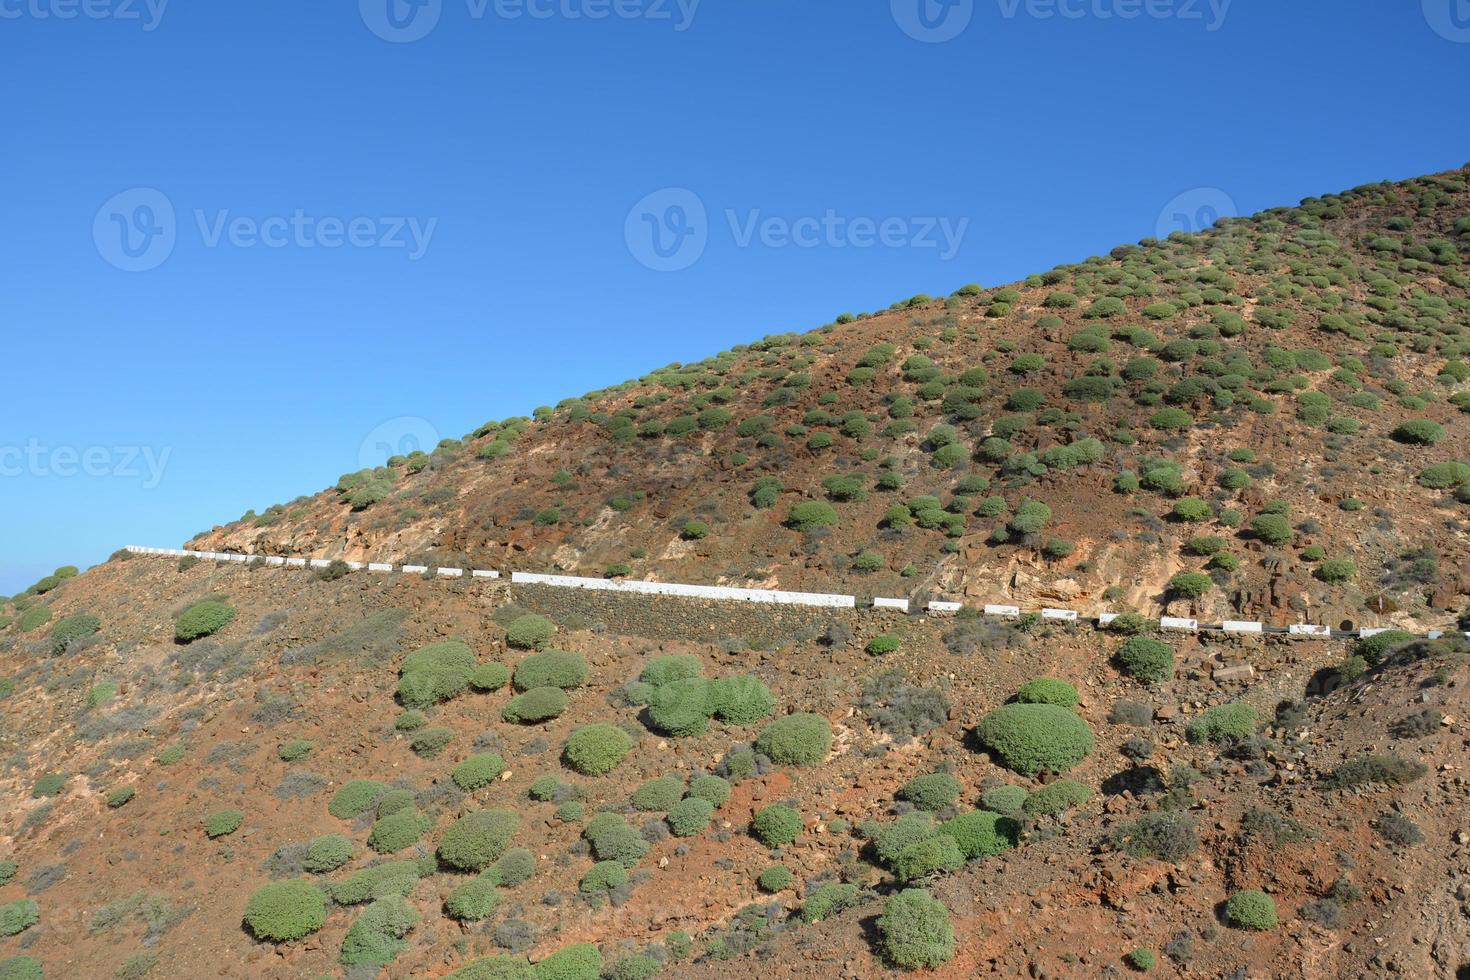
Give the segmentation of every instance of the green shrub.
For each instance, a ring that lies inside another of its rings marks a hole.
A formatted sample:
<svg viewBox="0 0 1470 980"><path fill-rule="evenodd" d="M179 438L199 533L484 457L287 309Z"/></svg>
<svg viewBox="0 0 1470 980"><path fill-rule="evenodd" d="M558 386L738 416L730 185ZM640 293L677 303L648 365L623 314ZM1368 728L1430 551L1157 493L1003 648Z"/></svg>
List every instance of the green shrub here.
<svg viewBox="0 0 1470 980"><path fill-rule="evenodd" d="M51 630L47 638L53 655L64 653L72 642L93 635L100 629L101 621L95 616L83 612L60 619Z"/></svg>
<svg viewBox="0 0 1470 980"><path fill-rule="evenodd" d="M1124 961L1132 968L1140 972L1148 972L1157 964L1157 956L1152 950L1145 948L1137 948L1125 955Z"/></svg>
<svg viewBox="0 0 1470 980"><path fill-rule="evenodd" d="M597 863L585 873L580 883L580 891L586 894L592 894L610 891L627 883L628 879L627 871L621 863L609 860Z"/></svg>
<svg viewBox="0 0 1470 980"><path fill-rule="evenodd" d="M1324 781L1327 787L1333 789L1349 789L1375 784L1394 786L1407 784L1420 778L1427 772L1427 768L1419 762L1394 756L1368 755L1342 763L1333 770Z"/></svg>
<svg viewBox="0 0 1470 980"><path fill-rule="evenodd" d="M1176 431L1188 428L1193 424L1193 418L1189 413L1177 408L1165 408L1152 415L1148 420L1150 426L1161 431Z"/></svg>
<svg viewBox="0 0 1470 980"><path fill-rule="evenodd" d="M10 883L13 879L18 869L17 862L10 860L0 861L0 887Z"/></svg>
<svg viewBox="0 0 1470 980"><path fill-rule="evenodd" d="M877 923L880 949L885 959L897 966L911 969L937 967L949 961L955 955L956 941L948 910L925 890L910 888L889 898Z"/></svg>
<svg viewBox="0 0 1470 980"><path fill-rule="evenodd" d="M688 797L703 799L709 802L713 807L718 808L724 805L731 793L731 788L728 781L718 776L710 775L695 777L688 789Z"/></svg>
<svg viewBox="0 0 1470 980"><path fill-rule="evenodd" d="M23 899L0 906L0 937L7 937L17 935L39 922L39 909L37 903L29 899Z"/></svg>
<svg viewBox="0 0 1470 980"><path fill-rule="evenodd" d="M601 956L596 946L588 943L564 947L537 963L534 968L536 980L598 980L602 967Z"/></svg>
<svg viewBox="0 0 1470 980"><path fill-rule="evenodd" d="M479 921L487 918L495 912L501 901L496 883L490 876L481 876L461 883L450 892L445 901L445 910L452 918L462 921Z"/></svg>
<svg viewBox="0 0 1470 980"><path fill-rule="evenodd" d="M1171 679L1174 673L1175 661L1173 648L1168 644L1150 637L1134 636L1122 644L1114 653L1114 660L1121 671L1144 684L1157 684Z"/></svg>
<svg viewBox="0 0 1470 980"><path fill-rule="evenodd" d="M695 797L688 797L674 804L667 812L667 821L674 836L681 837L693 836L702 832L709 826L714 814L714 806L706 800Z"/></svg>
<svg viewBox="0 0 1470 980"><path fill-rule="evenodd" d="M375 807L386 790L386 786L380 782L372 780L352 780L342 785L334 794L328 805L329 814L340 819L350 819Z"/></svg>
<svg viewBox="0 0 1470 980"><path fill-rule="evenodd" d="M674 737L691 737L706 732L712 714L711 695L712 683L707 679L700 676L672 682L656 689L649 700L649 717L654 729Z"/></svg>
<svg viewBox="0 0 1470 980"><path fill-rule="evenodd" d="M428 817L411 807L379 818L373 825L367 841L368 847L381 854L391 854L402 850L417 842L431 829L433 821Z"/></svg>
<svg viewBox="0 0 1470 980"><path fill-rule="evenodd" d="M771 894L775 894L790 888L794 880L794 876L791 871L782 865L775 865L764 870L757 879L758 886L761 890Z"/></svg>
<svg viewBox="0 0 1470 980"><path fill-rule="evenodd" d="M0 980L43 980L43 967L41 961L26 955L19 955L0 960Z"/></svg>
<svg viewBox="0 0 1470 980"><path fill-rule="evenodd" d="M1197 498L1185 498L1176 502L1170 514L1171 518L1179 521L1195 523L1208 520L1214 515L1209 503Z"/></svg>
<svg viewBox="0 0 1470 980"><path fill-rule="evenodd" d="M1023 805L1024 812L1035 815L1052 815L1083 804L1092 798L1095 792L1089 787L1076 781L1064 779L1046 785L1029 796Z"/></svg>
<svg viewBox="0 0 1470 980"><path fill-rule="evenodd" d="M1328 584L1343 584L1353 579L1357 573L1357 565L1350 560L1340 559L1324 561L1316 571L1316 576L1322 581Z"/></svg>
<svg viewBox="0 0 1470 980"><path fill-rule="evenodd" d="M830 724L822 716L806 713L795 713L775 720L765 728L755 742L756 749L778 764L803 765L814 765L824 760L831 748L832 736Z"/></svg>
<svg viewBox="0 0 1470 980"><path fill-rule="evenodd" d="M894 874L902 882L907 883L940 872L952 872L964 866L965 858L955 838L944 834L937 834L921 841L916 842L903 849L892 863Z"/></svg>
<svg viewBox="0 0 1470 980"><path fill-rule="evenodd" d="M820 501L810 501L792 506L786 523L789 527L802 532L808 532L820 527L835 526L838 521L837 513L830 504Z"/></svg>
<svg viewBox="0 0 1470 980"><path fill-rule="evenodd" d="M913 804L918 809L931 812L940 810L954 803L959 796L963 787L959 780L949 773L937 772L919 776L911 780L897 791L897 798Z"/></svg>
<svg viewBox="0 0 1470 980"><path fill-rule="evenodd" d="M636 809L646 812L667 812L683 797L685 789L683 779L671 776L664 776L647 781L631 794L630 801Z"/></svg>
<svg viewBox="0 0 1470 980"><path fill-rule="evenodd" d="M535 971L524 958L506 955L496 955L475 960L458 970L446 976L443 980L537 980L537 975Z"/></svg>
<svg viewBox="0 0 1470 980"><path fill-rule="evenodd" d="M438 850L439 857L446 865L465 871L480 872L501 857L520 825L520 816L509 810L495 809L476 811L462 816L446 830L441 838Z"/></svg>
<svg viewBox="0 0 1470 980"><path fill-rule="evenodd" d="M1022 805L1029 794L1025 788L1017 785L1001 785L989 788L983 791L980 798L982 808L999 814L1010 815L1020 812Z"/></svg>
<svg viewBox="0 0 1470 980"><path fill-rule="evenodd" d="M485 875L493 878L500 887L513 888L531 879L535 872L535 857L531 851L525 848L512 848L507 851Z"/></svg>
<svg viewBox="0 0 1470 980"><path fill-rule="evenodd" d="M393 895L377 899L355 920L344 938L339 955L339 961L348 967L366 964L381 966L390 962L409 947L403 938L420 920L419 913L400 896Z"/></svg>
<svg viewBox="0 0 1470 980"><path fill-rule="evenodd" d="M860 897L860 892L856 885L829 883L814 889L800 907L799 914L802 921L809 924L824 920L857 903Z"/></svg>
<svg viewBox="0 0 1470 980"><path fill-rule="evenodd" d="M1014 845L1016 823L999 813L982 810L976 810L956 816L937 827L937 833L954 839L963 857L968 860L997 855ZM1024 798L1026 792L1020 787L1008 787L1015 790ZM1021 808L1018 802L1010 812Z"/></svg>
<svg viewBox="0 0 1470 980"><path fill-rule="evenodd" d="M539 649L554 636L555 628L549 620L537 614L525 614L514 619L507 628L507 641L510 646L521 649Z"/></svg>
<svg viewBox="0 0 1470 980"><path fill-rule="evenodd" d="M639 676L639 680L654 687L658 687L672 682L701 676L703 672L703 664L699 657L691 655L672 655L652 658L645 666Z"/></svg>
<svg viewBox="0 0 1470 980"><path fill-rule="evenodd" d="M1238 928L1254 930L1266 930L1276 927L1278 920L1274 900L1262 891L1252 889L1234 893L1226 902L1224 911L1226 920L1229 924Z"/></svg>
<svg viewBox="0 0 1470 980"><path fill-rule="evenodd" d="M593 855L599 860L616 860L628 868L634 865L649 851L649 845L635 828L628 826L620 815L609 813L602 813L592 819L583 830L583 835L591 845Z"/></svg>
<svg viewBox="0 0 1470 980"><path fill-rule="evenodd" d="M1445 434L1443 428L1435 422L1425 419L1412 419L1399 424L1391 433L1392 437L1399 442L1416 445L1433 445L1442 440Z"/></svg>
<svg viewBox="0 0 1470 980"><path fill-rule="evenodd" d="M515 688L522 691L543 687L553 687L572 690L585 684L588 676L588 667L584 659L578 654L559 650L549 649L529 656L516 666L514 677Z"/></svg>
<svg viewBox="0 0 1470 980"><path fill-rule="evenodd" d="M997 758L1001 764L1021 774L1030 776L1045 771L1064 771L1071 768L1092 752L1096 740L1089 726L1074 711L1051 704L1027 704L1015 703L1002 706L988 713L977 727L976 736Z"/></svg>
<svg viewBox="0 0 1470 980"><path fill-rule="evenodd" d="M1250 526L1253 533L1265 543L1275 546L1282 546L1288 544L1293 538L1295 533L1288 519L1280 514L1267 513L1260 515L1253 520Z"/></svg>
<svg viewBox="0 0 1470 980"><path fill-rule="evenodd" d="M130 802L137 793L132 785L126 785L114 789L107 793L105 800L107 807L114 809L120 808Z"/></svg>
<svg viewBox="0 0 1470 980"><path fill-rule="evenodd" d="M165 747L159 752L155 758L157 762L165 766L173 765L182 760L186 750L184 744L176 743Z"/></svg>
<svg viewBox="0 0 1470 980"><path fill-rule="evenodd" d="M341 905L350 905L393 894L406 895L412 891L423 873L420 863L412 860L387 862L360 870L344 880L330 885L331 895L334 902Z"/></svg>
<svg viewBox="0 0 1470 980"><path fill-rule="evenodd" d="M236 810L223 810L212 814L204 819L203 824L206 835L212 839L234 833L241 825L243 821L243 812Z"/></svg>
<svg viewBox="0 0 1470 980"><path fill-rule="evenodd" d="M1186 736L1192 743L1215 742L1228 738L1246 738L1255 733L1257 717L1254 707L1244 703L1234 702L1212 707L1186 725Z"/></svg>
<svg viewBox="0 0 1470 980"><path fill-rule="evenodd" d="M511 674L510 670L506 665L496 662L487 662L476 666L470 675L469 682L470 686L478 691L485 692L495 691L504 687L510 679Z"/></svg>
<svg viewBox="0 0 1470 980"><path fill-rule="evenodd" d="M804 826L803 817L795 810L782 804L772 804L763 808L756 814L751 823L751 833L760 841L768 847L778 847L795 841L802 831Z"/></svg>
<svg viewBox="0 0 1470 980"><path fill-rule="evenodd" d="M410 747L415 753L427 758L432 758L453 740L455 733L452 729L445 727L429 727L418 730L410 742Z"/></svg>
<svg viewBox="0 0 1470 980"><path fill-rule="evenodd" d="M1137 858L1150 857L1175 864L1195 851L1199 844L1196 826L1188 814L1175 811L1162 811L1147 814L1113 832L1108 839L1109 844L1116 849Z"/></svg>
<svg viewBox="0 0 1470 980"><path fill-rule="evenodd" d="M505 760L499 755L490 751L473 755L456 767L451 774L455 784L465 791L472 791L490 784L499 778L506 768Z"/></svg>
<svg viewBox="0 0 1470 980"><path fill-rule="evenodd" d="M414 731L422 727L427 721L426 717L421 711L414 709L409 709L401 712L395 717L394 724L395 729L399 731Z"/></svg>
<svg viewBox="0 0 1470 980"><path fill-rule="evenodd" d="M897 651L901 644L901 637L896 634L886 633L875 636L867 645L866 650L870 655L884 655Z"/></svg>
<svg viewBox="0 0 1470 980"><path fill-rule="evenodd" d="M33 784L31 797L37 799L59 795L64 787L68 778L65 774L57 773L48 773L37 779Z"/></svg>
<svg viewBox="0 0 1470 980"><path fill-rule="evenodd" d="M1198 572L1178 572L1170 580L1168 586L1170 594L1182 598L1196 599L1205 595L1213 589L1214 584L1212 579L1206 574Z"/></svg>
<svg viewBox="0 0 1470 980"><path fill-rule="evenodd" d="M303 879L270 883L256 890L247 902L243 918L245 924L258 939L274 942L284 942L298 940L319 929L326 920L326 895L318 888Z"/></svg>
<svg viewBox="0 0 1470 980"><path fill-rule="evenodd" d="M305 870L315 873L326 873L337 869L348 863L353 857L355 846L349 838L338 834L327 834L316 837L309 843L301 864Z"/></svg>
<svg viewBox="0 0 1470 980"><path fill-rule="evenodd" d="M555 687L539 687L526 691L511 698L503 708L502 717L507 722L521 724L536 724L559 717L566 709L568 704L568 696L562 689Z"/></svg>
<svg viewBox="0 0 1470 980"><path fill-rule="evenodd" d="M1445 462L1432 465L1424 469L1417 478L1420 485L1430 489L1448 490L1470 482L1470 465L1460 462Z"/></svg>
<svg viewBox="0 0 1470 980"><path fill-rule="evenodd" d="M278 749L278 756L282 761L291 762L296 761L306 756L314 747L314 743L308 740L300 739L295 739L282 744Z"/></svg>
<svg viewBox="0 0 1470 980"><path fill-rule="evenodd" d="M572 769L584 775L600 776L612 771L623 759L633 746L633 739L625 730L609 724L595 724L578 729L570 735L564 747L563 758Z"/></svg>
<svg viewBox="0 0 1470 980"><path fill-rule="evenodd" d="M17 621L17 629L23 633L31 632L43 625L51 619L52 613L48 606L37 605L24 610Z"/></svg>
<svg viewBox="0 0 1470 980"><path fill-rule="evenodd" d="M409 654L400 667L400 678L397 690L398 698L406 707L422 709L458 696L467 689L471 677L478 665L470 648L461 641L453 640L426 645Z"/></svg>
<svg viewBox="0 0 1470 980"><path fill-rule="evenodd" d="M757 678L747 675L735 675L715 679L710 683L708 705L715 717L730 725L747 725L771 715L775 708L775 700L768 687Z"/></svg>
<svg viewBox="0 0 1470 980"><path fill-rule="evenodd" d="M176 622L175 635L178 642L187 643L199 638L211 635L224 628L234 619L236 612L232 606L219 601L207 600L191 606L180 615Z"/></svg>
<svg viewBox="0 0 1470 980"><path fill-rule="evenodd" d="M1067 708L1075 708L1080 700L1077 690L1070 684L1062 680L1050 678L1036 678L1024 685L1017 694L1017 700L1022 703L1039 704L1052 704Z"/></svg>

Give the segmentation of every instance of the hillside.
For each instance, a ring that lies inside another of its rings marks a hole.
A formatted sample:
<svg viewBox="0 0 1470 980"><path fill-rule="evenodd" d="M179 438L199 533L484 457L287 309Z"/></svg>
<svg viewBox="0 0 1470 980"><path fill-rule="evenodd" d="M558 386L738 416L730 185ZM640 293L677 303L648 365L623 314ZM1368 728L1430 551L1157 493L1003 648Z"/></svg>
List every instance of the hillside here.
<svg viewBox="0 0 1470 980"><path fill-rule="evenodd" d="M874 977L928 969L938 976L1449 977L1470 975L1464 815L1470 643L1407 634L1470 627L1470 169L1326 196L1166 241L1147 241L1000 288L971 287L757 343L504 421L194 537L190 549L576 574L1129 612L1104 632L1038 620L753 606L420 576L118 555L87 573L65 568L0 606L0 977L422 977L429 978ZM1397 629L1355 642L1160 632L1160 614Z"/></svg>

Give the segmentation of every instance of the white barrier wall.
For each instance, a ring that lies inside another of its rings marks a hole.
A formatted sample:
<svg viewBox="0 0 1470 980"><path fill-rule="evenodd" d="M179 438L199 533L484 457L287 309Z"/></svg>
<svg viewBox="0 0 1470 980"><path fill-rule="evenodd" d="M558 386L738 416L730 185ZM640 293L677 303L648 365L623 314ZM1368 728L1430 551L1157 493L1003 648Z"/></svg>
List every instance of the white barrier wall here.
<svg viewBox="0 0 1470 980"><path fill-rule="evenodd" d="M1019 606L998 604L986 604L983 608L984 615L998 616L1012 618L1018 618L1020 614Z"/></svg>
<svg viewBox="0 0 1470 980"><path fill-rule="evenodd" d="M1193 632L1198 630L1199 625L1197 620L1188 618L1172 617L1161 617L1159 622L1162 629Z"/></svg>
<svg viewBox="0 0 1470 980"><path fill-rule="evenodd" d="M909 601L905 599L874 597L873 602L873 608L893 609L908 613L909 607Z"/></svg>
<svg viewBox="0 0 1470 980"><path fill-rule="evenodd" d="M935 613L957 613L962 609L962 604L958 602L931 600L927 605L928 611Z"/></svg>
<svg viewBox="0 0 1470 980"><path fill-rule="evenodd" d="M447 568L441 567L437 569L437 575L441 577L452 578L462 577L464 574L464 570L459 568Z"/></svg>
<svg viewBox="0 0 1470 980"><path fill-rule="evenodd" d="M1050 608L1044 608L1041 614L1044 619L1067 621L1076 622L1079 617L1077 612L1073 610Z"/></svg>
<svg viewBox="0 0 1470 980"><path fill-rule="evenodd" d="M500 572L493 570L473 570L471 574L471 578L479 578L498 579L500 576Z"/></svg>
<svg viewBox="0 0 1470 980"><path fill-rule="evenodd" d="M428 567L420 565L403 565L401 571L406 574L422 574L428 572Z"/></svg>
<svg viewBox="0 0 1470 980"><path fill-rule="evenodd" d="M1288 626L1288 634L1295 636L1304 636L1326 638L1331 638L1331 628L1325 625L1309 624L1296 624Z"/></svg>
<svg viewBox="0 0 1470 980"><path fill-rule="evenodd" d="M367 567L369 571L378 572L393 572L393 565L390 563L369 563Z"/></svg>
<svg viewBox="0 0 1470 980"><path fill-rule="evenodd" d="M1102 613L1097 617L1099 625L1104 627L1109 625L1118 618L1119 614L1113 613Z"/></svg>
<svg viewBox="0 0 1470 980"><path fill-rule="evenodd" d="M1359 634L1360 638L1368 638L1382 633L1389 632L1388 628L1365 628L1367 627L1359 629Z"/></svg>
<svg viewBox="0 0 1470 980"><path fill-rule="evenodd" d="M717 600L839 608L856 608L856 597L844 595L686 585L670 583L585 578L517 572L512 572L511 581L516 584L535 584L634 594L645 594L688 597Z"/></svg>
<svg viewBox="0 0 1470 980"><path fill-rule="evenodd" d="M1239 621L1225 621L1222 625L1223 631L1229 633L1262 633L1264 630L1264 626L1261 622Z"/></svg>

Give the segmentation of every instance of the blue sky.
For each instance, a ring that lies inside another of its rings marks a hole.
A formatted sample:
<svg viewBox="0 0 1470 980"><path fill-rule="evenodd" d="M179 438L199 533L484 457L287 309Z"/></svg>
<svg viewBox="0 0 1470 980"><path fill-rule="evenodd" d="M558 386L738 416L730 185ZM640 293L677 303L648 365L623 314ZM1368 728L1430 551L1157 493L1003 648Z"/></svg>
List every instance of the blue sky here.
<svg viewBox="0 0 1470 980"><path fill-rule="evenodd" d="M1470 158L1470 1L950 0L779 3L774 0L443 0L221 4L119 0L0 0L0 83L4 83L0 311L7 370L0 400L0 594L18 590L60 563L95 563L124 543L171 545L222 520L328 485L383 443L409 446L755 338L974 281L993 285L1230 210L1243 213L1366 182L1456 167Z"/></svg>

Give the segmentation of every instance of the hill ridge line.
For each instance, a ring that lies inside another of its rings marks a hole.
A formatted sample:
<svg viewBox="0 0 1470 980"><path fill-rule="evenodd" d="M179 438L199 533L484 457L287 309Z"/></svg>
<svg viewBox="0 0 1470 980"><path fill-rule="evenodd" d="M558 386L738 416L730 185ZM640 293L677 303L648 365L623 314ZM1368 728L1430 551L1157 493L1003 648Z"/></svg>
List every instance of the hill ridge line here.
<svg viewBox="0 0 1470 980"><path fill-rule="evenodd" d="M871 606L861 607L855 595L753 589L630 580L603 579L513 571L507 580L511 583L635 594L827 608L890 610L906 613L924 612L940 615L955 615L965 608L964 603L932 600L919 610L909 598L874 597ZM1259 621L1233 621L1211 624L1184 617L1159 617L1156 621L1162 630L1188 633L1213 632L1240 635L1278 635L1301 639L1363 639L1395 629L1391 627L1365 627L1355 630L1337 630L1318 624L1271 626ZM130 554L158 557L189 557L228 563L262 563L270 566L323 569L331 566L334 560L221 552L210 552L128 545L123 550ZM506 580L500 571L406 564L342 561L352 571L428 575L432 570L434 578ZM1029 612L1046 620L1103 628L1122 614L1104 613L1085 618L1078 611L1064 608L1045 607ZM978 607L983 615L1018 619L1024 612L1018 605L986 604ZM1415 637L1434 641L1455 631L1433 630Z"/></svg>

